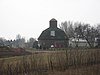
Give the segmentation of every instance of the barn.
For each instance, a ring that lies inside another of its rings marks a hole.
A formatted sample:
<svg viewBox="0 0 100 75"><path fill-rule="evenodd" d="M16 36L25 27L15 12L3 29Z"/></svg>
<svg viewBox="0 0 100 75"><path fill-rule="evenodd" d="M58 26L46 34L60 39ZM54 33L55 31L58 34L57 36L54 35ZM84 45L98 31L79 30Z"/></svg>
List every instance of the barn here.
<svg viewBox="0 0 100 75"><path fill-rule="evenodd" d="M42 32L38 38L38 42L41 47L44 48L49 48L53 47L56 48L64 48L68 47L68 38L64 31L58 28L57 25L57 20L53 18L49 21L49 28L48 28L43 31Z"/></svg>

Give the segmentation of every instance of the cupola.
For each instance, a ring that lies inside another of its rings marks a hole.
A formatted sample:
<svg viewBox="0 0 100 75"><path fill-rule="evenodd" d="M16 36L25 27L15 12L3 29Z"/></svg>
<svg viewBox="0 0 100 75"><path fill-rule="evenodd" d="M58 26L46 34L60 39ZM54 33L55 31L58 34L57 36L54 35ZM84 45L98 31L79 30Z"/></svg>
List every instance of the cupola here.
<svg viewBox="0 0 100 75"><path fill-rule="evenodd" d="M52 29L53 28L57 28L57 20L53 18L49 21L49 24Z"/></svg>

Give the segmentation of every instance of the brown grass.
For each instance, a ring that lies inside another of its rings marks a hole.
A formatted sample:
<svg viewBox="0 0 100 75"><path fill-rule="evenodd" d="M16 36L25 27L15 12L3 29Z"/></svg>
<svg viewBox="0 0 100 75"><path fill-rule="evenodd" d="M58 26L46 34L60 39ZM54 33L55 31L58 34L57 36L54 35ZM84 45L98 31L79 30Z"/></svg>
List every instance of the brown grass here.
<svg viewBox="0 0 100 75"><path fill-rule="evenodd" d="M81 50L79 49L75 49L77 50L72 50L50 51L38 52L40 51L36 52L32 52L34 53L31 55L24 56L22 57L18 57L6 59L1 59L0 62L0 75L99 75L100 73L100 53L99 49L92 49L84 50L86 49Z"/></svg>

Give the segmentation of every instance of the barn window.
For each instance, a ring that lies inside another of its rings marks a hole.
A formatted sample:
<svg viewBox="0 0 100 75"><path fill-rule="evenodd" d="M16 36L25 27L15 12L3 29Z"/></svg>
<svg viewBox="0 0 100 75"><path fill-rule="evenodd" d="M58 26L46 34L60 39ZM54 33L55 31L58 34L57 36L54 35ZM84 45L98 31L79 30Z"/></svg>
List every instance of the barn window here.
<svg viewBox="0 0 100 75"><path fill-rule="evenodd" d="M51 31L50 35L53 36L55 36L55 31Z"/></svg>

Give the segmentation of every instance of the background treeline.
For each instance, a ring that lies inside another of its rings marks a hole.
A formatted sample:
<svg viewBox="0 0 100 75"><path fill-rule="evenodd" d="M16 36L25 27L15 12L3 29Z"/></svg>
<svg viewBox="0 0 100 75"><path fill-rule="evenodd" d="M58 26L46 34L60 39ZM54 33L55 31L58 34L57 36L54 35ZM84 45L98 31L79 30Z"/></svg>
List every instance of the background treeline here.
<svg viewBox="0 0 100 75"><path fill-rule="evenodd" d="M37 39L33 38L32 37L27 40L24 39L26 38L21 37L21 35L19 33L17 36L16 34L16 39L14 40L7 40L4 38L0 37L0 47L4 46L16 48L32 48L33 46L33 44L36 40Z"/></svg>
<svg viewBox="0 0 100 75"><path fill-rule="evenodd" d="M74 38L75 40L75 38L79 39L80 38L85 39L91 48L94 47L94 43L96 39L96 38L100 38L100 24L94 25L92 27L92 25L79 22L74 22L74 23L70 21L64 21L66 22L62 22L60 26L61 29L65 32L69 39L70 38Z"/></svg>
<svg viewBox="0 0 100 75"><path fill-rule="evenodd" d="M90 47L91 48L95 47L94 46L94 45L96 38L100 38L100 24L94 25L92 27L92 25L79 22L78 22L64 21L66 22L61 22L60 26L59 24L60 28L61 29L65 32L69 39L71 38L75 38L73 39L77 38L77 39L81 38L86 40ZM35 47L36 48L38 43L34 37L28 38L30 39L26 41L25 38L21 37L21 36L19 33L17 36L16 34L16 39L14 40L7 40L4 38L0 37L0 46L7 46L15 48L20 48L18 47L23 48L31 48Z"/></svg>

